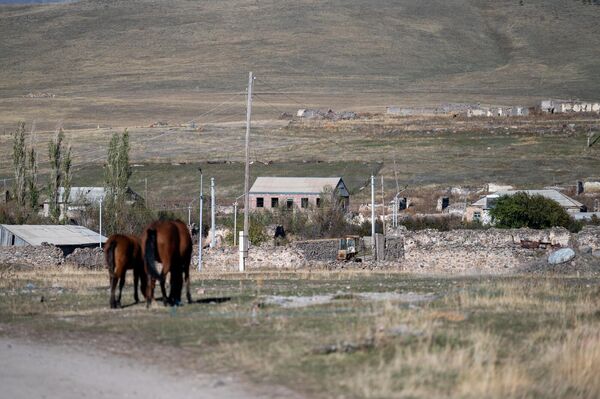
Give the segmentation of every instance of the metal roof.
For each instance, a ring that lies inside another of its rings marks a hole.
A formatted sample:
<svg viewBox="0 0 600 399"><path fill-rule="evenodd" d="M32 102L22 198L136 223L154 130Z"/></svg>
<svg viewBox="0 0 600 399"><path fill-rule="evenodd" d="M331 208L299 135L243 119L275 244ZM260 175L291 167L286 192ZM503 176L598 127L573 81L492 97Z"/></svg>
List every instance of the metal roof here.
<svg viewBox="0 0 600 399"><path fill-rule="evenodd" d="M483 197L471 205L483 207L486 206L486 198L495 198L505 196L510 196L522 192L527 194L531 196L536 195L540 195L546 198L551 199L555 201L565 208L581 208L583 204L567 196L556 190L548 189L543 190L510 190L498 191L492 194Z"/></svg>
<svg viewBox="0 0 600 399"><path fill-rule="evenodd" d="M38 246L45 242L51 244L59 246L64 245L87 245L99 242L99 234L83 226L63 225L3 225L1 227L9 231L14 235L31 245ZM101 236L102 242L105 242L108 238Z"/></svg>
<svg viewBox="0 0 600 399"><path fill-rule="evenodd" d="M72 187L70 191L70 197L69 195L70 202L78 202L80 201L92 203L97 203L104 199L105 195L105 191L104 187ZM59 187L59 202L63 202L64 187Z"/></svg>
<svg viewBox="0 0 600 399"><path fill-rule="evenodd" d="M328 187L332 189L340 188L340 195L348 196L347 188L341 177L258 177L255 181L250 190L250 194L320 194Z"/></svg>

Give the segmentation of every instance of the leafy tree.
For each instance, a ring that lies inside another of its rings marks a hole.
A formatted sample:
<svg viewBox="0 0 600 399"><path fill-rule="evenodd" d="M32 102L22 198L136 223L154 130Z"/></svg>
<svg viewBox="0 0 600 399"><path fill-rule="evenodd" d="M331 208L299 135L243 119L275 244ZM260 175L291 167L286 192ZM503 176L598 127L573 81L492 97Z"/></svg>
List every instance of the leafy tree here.
<svg viewBox="0 0 600 399"><path fill-rule="evenodd" d="M38 205L39 201L39 191L37 187L37 155L35 150L32 145L28 152L28 162L27 185L27 189L29 206L33 211L37 210Z"/></svg>
<svg viewBox="0 0 600 399"><path fill-rule="evenodd" d="M71 183L71 148L69 145L65 151L64 147L64 131L60 128L54 138L49 144L50 175L48 185L48 197L50 212L50 216L53 222L59 222L61 213L59 199L59 190L61 186L64 189L63 202L65 210L67 209L70 195Z"/></svg>
<svg viewBox="0 0 600 399"><path fill-rule="evenodd" d="M494 225L501 228L516 228L527 227L535 229L540 229L560 226L568 228L572 227L573 221L567 212L555 201L544 197L540 195L535 195L531 196L524 192L520 192L510 196L503 196L498 199L495 206L489 211Z"/></svg>
<svg viewBox="0 0 600 399"><path fill-rule="evenodd" d="M17 128L13 133L13 169L15 178L13 188L13 194L19 206L21 207L25 205L26 197L26 159L25 136L25 122L19 122Z"/></svg>
<svg viewBox="0 0 600 399"><path fill-rule="evenodd" d="M105 169L105 206L107 218L106 222L107 232L110 233L118 231L122 231L125 227L119 215L123 214L125 210L127 192L129 179L131 175L131 168L129 164L129 151L130 149L128 132L125 130L122 135L115 133L110 140L107 159L107 163Z"/></svg>

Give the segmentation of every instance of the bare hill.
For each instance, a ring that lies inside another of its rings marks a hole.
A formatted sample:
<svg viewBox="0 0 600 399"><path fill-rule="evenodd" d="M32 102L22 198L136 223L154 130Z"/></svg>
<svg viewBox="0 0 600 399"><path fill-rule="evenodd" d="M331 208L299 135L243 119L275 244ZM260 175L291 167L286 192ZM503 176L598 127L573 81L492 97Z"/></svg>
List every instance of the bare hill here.
<svg viewBox="0 0 600 399"><path fill-rule="evenodd" d="M363 0L295 1L266 0L144 1L85 0L80 2L46 5L0 5L0 71L0 106L6 111L0 123L35 117L41 103L19 100L30 92L56 93L57 98L42 104L53 111L39 117L89 121L138 121L159 116L192 117L211 106L207 93L243 91L248 70L252 70L266 82L257 89L266 92L273 89L293 94L293 98L320 103L323 96L354 98L353 105L384 105L388 102L432 102L448 100L532 99L541 96L595 98L600 91L598 68L600 57L600 7L595 2L555 0L427 0L380 0L376 2ZM295 107L292 101L280 101L281 106ZM208 104L195 103L202 95ZM188 94L192 105L181 101ZM132 107L126 116L124 108L127 104ZM79 99L78 103L60 101Z"/></svg>

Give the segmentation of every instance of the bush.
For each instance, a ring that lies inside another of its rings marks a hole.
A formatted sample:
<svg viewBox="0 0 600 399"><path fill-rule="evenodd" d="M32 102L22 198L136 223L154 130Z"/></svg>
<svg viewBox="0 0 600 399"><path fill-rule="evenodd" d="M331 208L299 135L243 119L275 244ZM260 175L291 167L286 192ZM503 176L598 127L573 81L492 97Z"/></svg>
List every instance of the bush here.
<svg viewBox="0 0 600 399"><path fill-rule="evenodd" d="M564 227L572 231L576 231L581 228L580 224L574 221L566 211L555 201L544 197L540 195L535 195L531 196L526 193L518 193L511 196L503 196L498 199L496 205L491 209L490 213L494 226L502 228L519 228L526 227L534 229L541 229L555 227Z"/></svg>

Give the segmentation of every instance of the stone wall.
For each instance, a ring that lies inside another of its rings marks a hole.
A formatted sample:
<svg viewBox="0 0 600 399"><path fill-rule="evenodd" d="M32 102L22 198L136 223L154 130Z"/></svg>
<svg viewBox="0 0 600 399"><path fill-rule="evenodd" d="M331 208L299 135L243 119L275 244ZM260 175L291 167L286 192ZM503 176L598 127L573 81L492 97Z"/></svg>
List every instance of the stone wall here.
<svg viewBox="0 0 600 399"><path fill-rule="evenodd" d="M303 254L304 258L308 261L321 261L328 262L336 259L339 245L339 239L324 239L322 240L317 240L301 241L294 243L294 247Z"/></svg>
<svg viewBox="0 0 600 399"><path fill-rule="evenodd" d="M411 272L444 273L482 273L491 274L515 272L543 259L552 249L569 246L573 237L567 230L560 228L546 230L517 229L509 230L492 229L486 230L459 230L444 232L429 230L402 233L404 240L404 257L397 265L403 270Z"/></svg>

